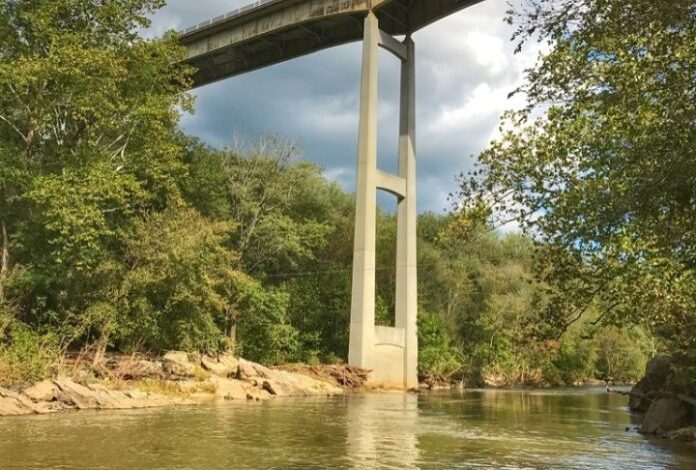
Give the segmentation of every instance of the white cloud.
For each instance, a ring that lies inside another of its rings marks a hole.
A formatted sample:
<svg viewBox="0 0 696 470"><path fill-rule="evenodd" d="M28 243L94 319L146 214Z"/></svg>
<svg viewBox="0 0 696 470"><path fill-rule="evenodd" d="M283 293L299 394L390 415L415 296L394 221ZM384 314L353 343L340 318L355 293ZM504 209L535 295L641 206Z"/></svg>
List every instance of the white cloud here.
<svg viewBox="0 0 696 470"><path fill-rule="evenodd" d="M473 53L475 59L478 64L488 69L488 74L494 76L499 74L510 65L509 56L505 53L504 42L500 37L487 33L479 31L472 31L467 34L465 40L466 45Z"/></svg>
<svg viewBox="0 0 696 470"><path fill-rule="evenodd" d="M483 119L497 118L507 105L507 88L502 88L492 89L488 83L481 83L470 93L465 98L464 102L458 105L444 104L438 116L430 125L428 131L434 134L445 133L450 133L454 131L463 130L478 122Z"/></svg>

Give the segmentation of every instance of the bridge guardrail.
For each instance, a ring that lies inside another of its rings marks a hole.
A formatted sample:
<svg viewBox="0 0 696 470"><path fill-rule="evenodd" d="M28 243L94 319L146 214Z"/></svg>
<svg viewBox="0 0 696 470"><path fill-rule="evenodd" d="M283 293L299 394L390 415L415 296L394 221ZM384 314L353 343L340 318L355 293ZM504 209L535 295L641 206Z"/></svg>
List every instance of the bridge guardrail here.
<svg viewBox="0 0 696 470"><path fill-rule="evenodd" d="M260 7L268 3L274 2L278 0L259 0L255 2L210 19L199 23L193 26L176 31L180 36L200 30L221 22L233 17L238 16L249 11Z"/></svg>

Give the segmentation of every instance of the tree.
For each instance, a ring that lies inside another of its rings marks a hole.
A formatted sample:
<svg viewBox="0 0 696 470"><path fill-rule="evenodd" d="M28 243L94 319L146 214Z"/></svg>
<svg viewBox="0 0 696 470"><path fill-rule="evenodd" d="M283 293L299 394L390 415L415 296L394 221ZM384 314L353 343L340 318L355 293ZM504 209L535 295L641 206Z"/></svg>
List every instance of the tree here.
<svg viewBox="0 0 696 470"><path fill-rule="evenodd" d="M176 65L184 54L173 34L154 40L141 39L137 30L150 24L146 17L165 2L158 0L122 0L111 2L96 0L20 0L0 2L0 219L2 250L0 269L0 303L11 303L17 319L44 330L59 330L73 340L87 319L106 315L104 305L113 305L120 261L126 248L123 240L144 214L181 203L177 181L185 170L181 160L181 149L173 138L179 119L178 107L189 109L189 99L184 92L188 85L189 69Z"/></svg>
<svg viewBox="0 0 696 470"><path fill-rule="evenodd" d="M230 334L237 319L236 312L243 295L238 292L253 282L234 268L239 264L235 253L225 246L225 240L231 236L234 226L231 222L211 222L191 208L174 208L147 216L137 222L126 240L122 281L117 293L113 322L101 331L115 330L116 342L122 350L132 345L140 345L148 350L157 351L168 349L201 350L215 352L232 348L236 338ZM222 332L228 332L227 339Z"/></svg>
<svg viewBox="0 0 696 470"><path fill-rule="evenodd" d="M304 199L315 200L311 192L325 183L317 166L307 162L299 161L299 151L294 144L268 136L249 154L245 155L229 152L225 155L227 186L230 199L231 217L240 224L235 241L235 247L247 272L263 275L296 270L303 260L312 259L314 250L322 245L331 229L307 208Z"/></svg>
<svg viewBox="0 0 696 470"><path fill-rule="evenodd" d="M471 175L461 175L457 202L462 219L483 215L498 222L516 218L541 246L535 271L549 286L550 301L545 311L551 335L559 334L593 307L601 309L601 324L638 323L659 336L683 364L696 364L696 270L696 127L696 90L694 86L696 46L696 4L690 1L608 0L534 0L510 12L508 21L517 25L516 37L521 48L528 40L539 39L550 44L550 50L527 75L526 83L517 92L526 94L529 105L524 110L507 113L501 125L501 137L479 156L479 166Z"/></svg>

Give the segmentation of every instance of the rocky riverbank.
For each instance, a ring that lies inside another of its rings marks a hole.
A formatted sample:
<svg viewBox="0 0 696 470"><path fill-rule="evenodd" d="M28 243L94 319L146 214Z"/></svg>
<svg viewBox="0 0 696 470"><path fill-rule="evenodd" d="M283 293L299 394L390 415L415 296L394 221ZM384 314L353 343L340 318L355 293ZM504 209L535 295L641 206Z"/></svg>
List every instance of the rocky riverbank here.
<svg viewBox="0 0 696 470"><path fill-rule="evenodd" d="M202 355L191 355L181 352L171 352L158 359L134 357L112 357L97 366L79 367L73 365L72 376L61 376L24 387L0 388L0 416L8 416L49 413L67 410L100 409L132 409L201 403L225 400L261 401L281 397L320 396L343 394L346 387L354 388L354 384L348 381L342 386L340 377L356 373L347 368L336 365L334 374L318 373L314 378L310 369L302 373L270 368L228 355L214 357Z"/></svg>
<svg viewBox="0 0 696 470"><path fill-rule="evenodd" d="M633 412L642 414L642 421L640 432L680 441L696 444L696 399L673 391L671 384L675 382L673 375L675 373L671 358L664 356L660 356L649 361L646 367L645 375L627 394L629 398L629 407Z"/></svg>

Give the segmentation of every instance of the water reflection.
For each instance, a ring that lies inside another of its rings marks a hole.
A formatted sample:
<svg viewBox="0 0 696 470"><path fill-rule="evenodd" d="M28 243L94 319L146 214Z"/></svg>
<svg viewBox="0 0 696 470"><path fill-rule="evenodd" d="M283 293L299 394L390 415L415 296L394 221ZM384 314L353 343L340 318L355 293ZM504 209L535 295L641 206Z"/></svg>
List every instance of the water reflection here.
<svg viewBox="0 0 696 470"><path fill-rule="evenodd" d="M625 432L631 421L623 397L597 392L563 391L559 392L529 391L508 392L472 391L463 393L430 395L392 394L365 395L322 399L282 400L263 404L231 403L223 405L139 411L89 412L0 420L0 470L52 469L212 470L219 469L329 469L334 470L419 469L428 470L493 468L497 469L668 470L696 469L696 449L678 444L647 440L634 432Z"/></svg>
<svg viewBox="0 0 696 470"><path fill-rule="evenodd" d="M346 419L347 437L347 453L351 460L351 468L358 470L377 468L389 468L409 470L418 469L419 454L418 445L418 398L415 394L397 394L369 395L357 397L347 409Z"/></svg>

